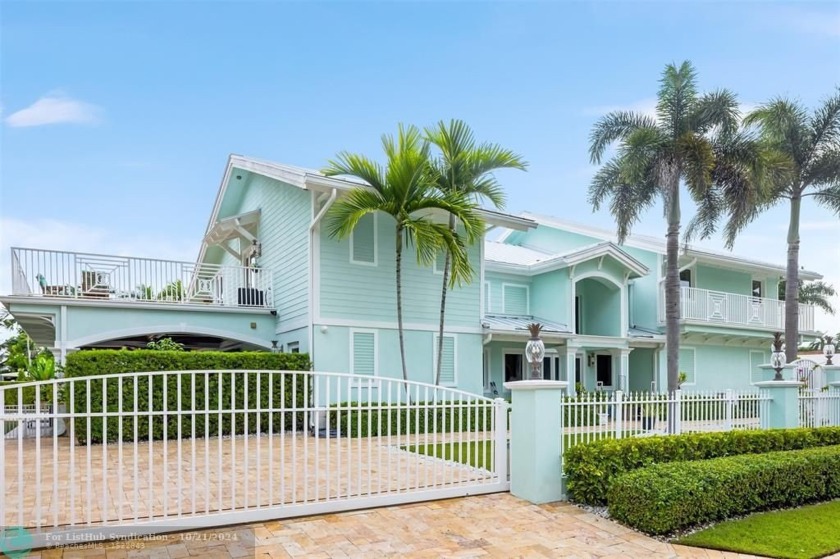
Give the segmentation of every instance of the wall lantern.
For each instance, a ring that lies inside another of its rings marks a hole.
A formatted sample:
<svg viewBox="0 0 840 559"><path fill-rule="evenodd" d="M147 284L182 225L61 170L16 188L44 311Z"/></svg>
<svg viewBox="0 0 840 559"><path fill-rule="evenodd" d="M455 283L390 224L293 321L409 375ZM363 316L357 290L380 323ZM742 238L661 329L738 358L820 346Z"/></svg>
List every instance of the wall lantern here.
<svg viewBox="0 0 840 559"><path fill-rule="evenodd" d="M531 365L531 380L539 380L543 379L541 370L545 353L545 347L543 342L540 337L540 333L543 327L540 323L532 323L527 326L531 336L526 345L526 356Z"/></svg>
<svg viewBox="0 0 840 559"><path fill-rule="evenodd" d="M781 372L786 363L785 346L782 337L782 333L778 332L774 334L774 340L772 345L771 362L771 366L776 372L775 376L773 380L778 381L784 380Z"/></svg>
<svg viewBox="0 0 840 559"><path fill-rule="evenodd" d="M823 347L823 351L826 358L826 365L833 365L832 358L835 354L835 346L833 342L833 337L827 334L824 338L825 342Z"/></svg>

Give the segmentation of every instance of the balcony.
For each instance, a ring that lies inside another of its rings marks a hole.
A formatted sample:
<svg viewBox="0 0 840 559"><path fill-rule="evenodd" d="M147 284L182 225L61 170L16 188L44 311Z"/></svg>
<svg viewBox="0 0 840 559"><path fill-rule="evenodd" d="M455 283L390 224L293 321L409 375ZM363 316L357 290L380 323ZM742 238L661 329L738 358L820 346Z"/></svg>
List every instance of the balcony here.
<svg viewBox="0 0 840 559"><path fill-rule="evenodd" d="M214 265L119 256L19 248L12 248L12 296L83 300L91 302L109 302L172 305L194 305L224 307L274 309L271 270L247 267Z"/></svg>
<svg viewBox="0 0 840 559"><path fill-rule="evenodd" d="M784 301L689 287L681 287L680 308L680 318L689 322L727 326L766 329L776 331L784 331ZM800 304L799 332L814 332L814 305ZM664 288L660 293L659 320L665 322Z"/></svg>

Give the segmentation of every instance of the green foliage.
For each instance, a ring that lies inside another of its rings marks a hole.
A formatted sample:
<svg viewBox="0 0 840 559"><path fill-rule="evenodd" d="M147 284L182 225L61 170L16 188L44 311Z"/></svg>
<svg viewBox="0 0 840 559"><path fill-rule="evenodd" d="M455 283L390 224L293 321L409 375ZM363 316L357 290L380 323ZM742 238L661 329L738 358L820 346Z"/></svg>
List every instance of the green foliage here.
<svg viewBox="0 0 840 559"><path fill-rule="evenodd" d="M761 510L793 506L840 497L840 446L827 447L655 465L618 476L610 486L608 494L609 512L612 517L634 528L649 534L660 535Z"/></svg>
<svg viewBox="0 0 840 559"><path fill-rule="evenodd" d="M157 340L148 342L146 346L147 350L164 351L184 351L184 345L177 342L168 337Z"/></svg>
<svg viewBox="0 0 840 559"><path fill-rule="evenodd" d="M338 427L343 436L360 437L388 435L397 435L458 432L474 432L492 429L493 423L492 410L488 407L476 409L475 405L470 406L467 402L440 401L438 402L413 402L409 409L408 404L369 402L344 402L332 406L329 412L329 424L332 429Z"/></svg>
<svg viewBox="0 0 840 559"><path fill-rule="evenodd" d="M304 428L303 412L263 412L231 413L231 409L248 409L258 407L284 409L306 404L304 397L310 377L304 373L294 374L207 372L217 370L271 370L306 371L310 368L307 354L256 352L191 352L144 350L93 350L76 352L68 356L66 369L67 377L87 377L89 382L75 382L70 399L71 408L78 413L101 413L104 407L107 412L133 412L135 397L141 418L137 421L132 417L110 417L104 426L102 418L80 419L75 422L75 433L79 443L123 440L169 439L268 432L270 424L274 431ZM164 376L111 378L107 379L101 375L149 371L200 371L194 374L189 372ZM210 413L178 415L161 413L179 409Z"/></svg>
<svg viewBox="0 0 840 559"><path fill-rule="evenodd" d="M42 355L53 361L53 355L47 349L37 346L12 318L7 318L2 322L2 327L12 330L14 334L0 343L0 373L26 373L38 357Z"/></svg>
<svg viewBox="0 0 840 559"><path fill-rule="evenodd" d="M624 473L655 464L682 461L706 459L728 456L817 447L840 444L840 427L822 427L824 428L745 431L735 431L715 433L703 433L658 437L610 439L572 447L564 454L564 466L568 479L568 490L572 500L592 505L606 505L608 489L615 478Z"/></svg>
<svg viewBox="0 0 840 559"><path fill-rule="evenodd" d="M54 356L50 354L41 353L33 360L31 366L26 372L25 376L26 380L39 381L49 380L55 378L56 366Z"/></svg>
<svg viewBox="0 0 840 559"><path fill-rule="evenodd" d="M0 387L16 387L16 389L9 389L3 390L4 401L3 406L17 406L20 399L23 405L30 405L35 403L36 392L35 387L30 384L16 381L0 381Z"/></svg>

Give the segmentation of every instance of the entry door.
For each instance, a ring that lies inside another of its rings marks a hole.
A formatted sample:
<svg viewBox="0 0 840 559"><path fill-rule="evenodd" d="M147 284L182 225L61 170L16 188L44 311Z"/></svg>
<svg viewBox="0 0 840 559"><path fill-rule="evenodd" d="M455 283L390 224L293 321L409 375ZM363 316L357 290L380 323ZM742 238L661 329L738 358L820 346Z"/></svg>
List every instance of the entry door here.
<svg viewBox="0 0 840 559"><path fill-rule="evenodd" d="M543 358L543 376L544 380L560 380L560 357L551 355Z"/></svg>
<svg viewBox="0 0 840 559"><path fill-rule="evenodd" d="M613 374L612 365L613 359L612 355L606 354L598 354L596 357L596 380L599 385L605 388L611 388L613 385Z"/></svg>

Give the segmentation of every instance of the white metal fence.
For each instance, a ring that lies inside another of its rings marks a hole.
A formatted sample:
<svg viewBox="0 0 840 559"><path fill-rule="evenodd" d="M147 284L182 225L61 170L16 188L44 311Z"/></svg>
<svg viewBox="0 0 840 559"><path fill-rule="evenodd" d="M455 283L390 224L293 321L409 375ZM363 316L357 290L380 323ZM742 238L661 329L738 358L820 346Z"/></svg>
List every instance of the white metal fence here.
<svg viewBox="0 0 840 559"><path fill-rule="evenodd" d="M802 390L799 395L799 418L801 427L811 427L840 426L840 391L835 390L831 391L822 391Z"/></svg>
<svg viewBox="0 0 840 559"><path fill-rule="evenodd" d="M128 301L273 308L272 284L272 271L264 268L225 266L129 257L20 248L12 248L12 295L23 295L98 300Z"/></svg>
<svg viewBox="0 0 840 559"><path fill-rule="evenodd" d="M744 295L691 287L680 287L680 318L703 322L749 326L780 330L784 330L784 302L774 299ZM800 304L799 329L804 332L814 332L814 306L809 304ZM664 288L660 293L660 321L665 321Z"/></svg>
<svg viewBox="0 0 840 559"><path fill-rule="evenodd" d="M130 526L133 533L149 533L254 521L508 490L507 423L509 405L504 400L483 398L460 391L413 382L339 374L280 371L189 371L136 373L59 379L34 383L36 402L63 401L67 410L42 403L33 410L3 403L23 400L22 386L0 386L0 426L13 425L15 436L0 445L0 484L4 489L0 518L6 526L22 526L33 531L36 545L81 533L113 533L113 527ZM68 436L59 436L45 425L64 422ZM33 421L34 436L29 439L19 425Z"/></svg>
<svg viewBox="0 0 840 559"><path fill-rule="evenodd" d="M564 448L604 438L616 438L697 432L726 431L737 429L760 429L762 415L767 413L770 396L764 392L727 390L723 392L695 392L677 391L667 394L644 392L590 392L567 398L563 402L564 417Z"/></svg>

